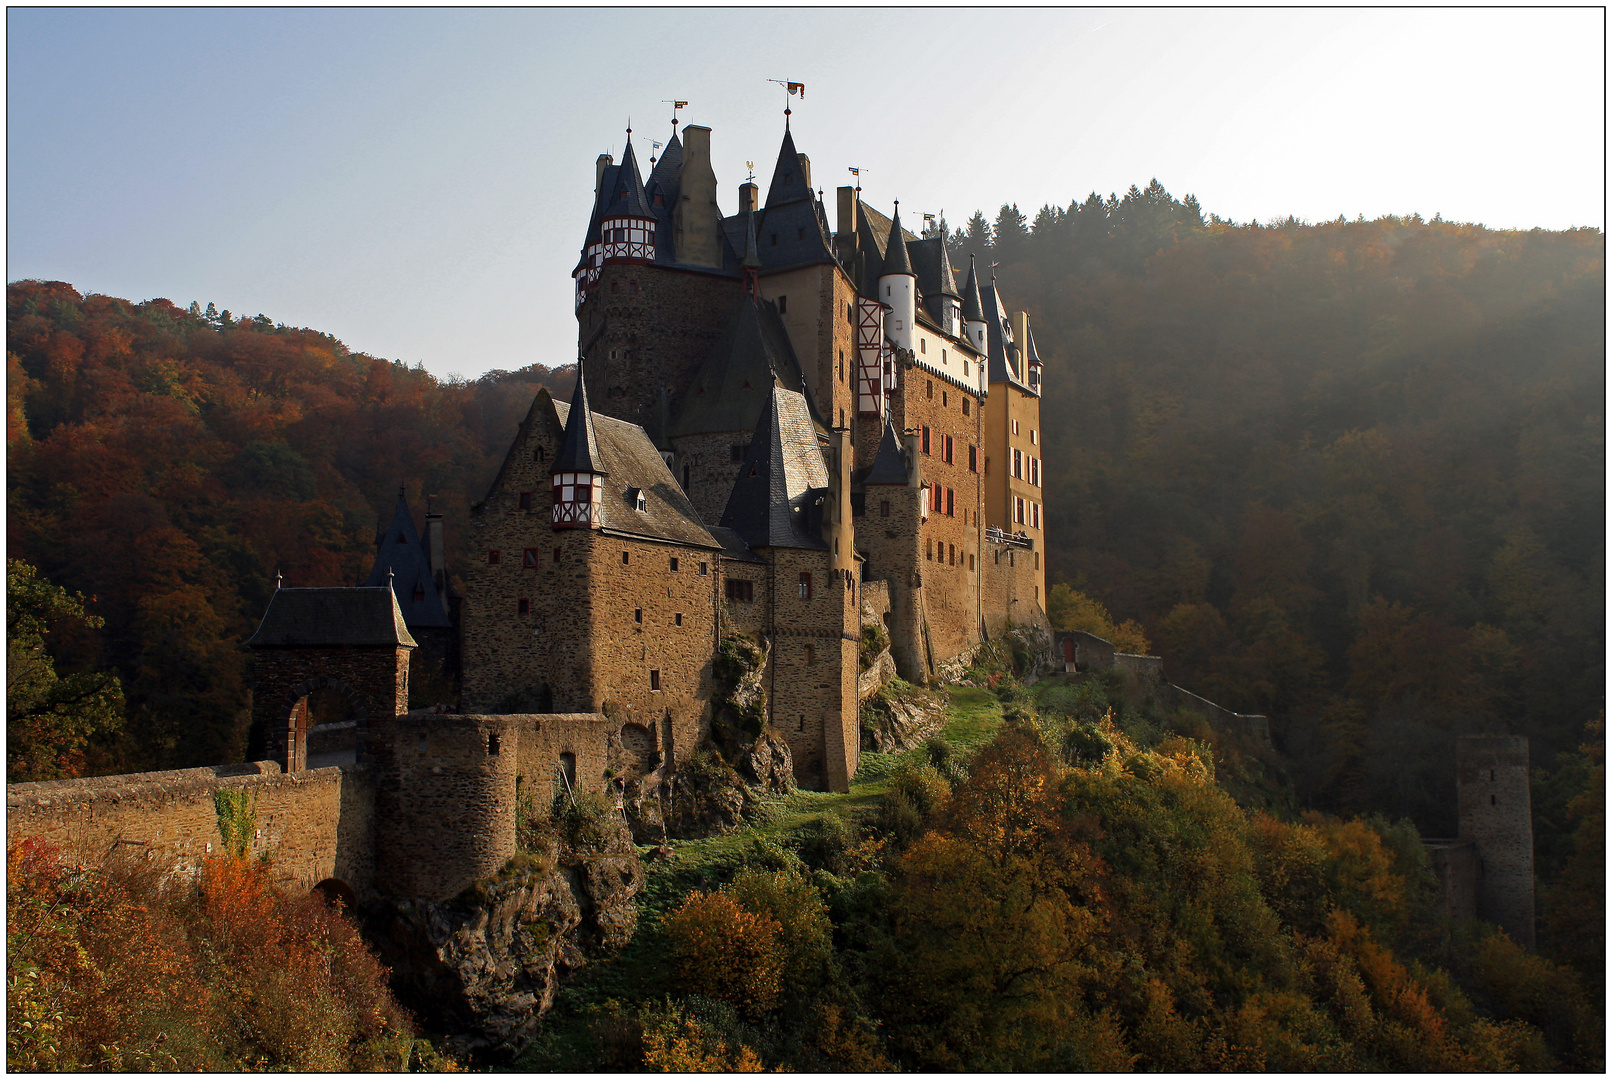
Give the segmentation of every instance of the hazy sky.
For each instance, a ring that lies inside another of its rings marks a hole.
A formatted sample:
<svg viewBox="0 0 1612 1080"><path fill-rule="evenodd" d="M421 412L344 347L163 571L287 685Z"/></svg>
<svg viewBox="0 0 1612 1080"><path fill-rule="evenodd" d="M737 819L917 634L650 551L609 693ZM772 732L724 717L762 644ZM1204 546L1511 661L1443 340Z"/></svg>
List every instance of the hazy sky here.
<svg viewBox="0 0 1612 1080"><path fill-rule="evenodd" d="M1604 226L1604 22L1600 10L1177 10L751 9L397 10L8 9L7 278L43 277L136 301L162 296L331 332L352 348L450 375L570 360L576 341L571 278L591 203L594 157L621 151L629 115L641 159L669 130L670 98L689 100L683 121L710 126L721 207L733 213L748 159L765 185L782 135L783 91L766 79L804 81L807 96L794 100L793 132L830 204L850 165L863 167L864 197L880 207L944 213L953 226L1012 201L1025 211L1158 180L1235 221L1419 213L1504 227Z"/></svg>

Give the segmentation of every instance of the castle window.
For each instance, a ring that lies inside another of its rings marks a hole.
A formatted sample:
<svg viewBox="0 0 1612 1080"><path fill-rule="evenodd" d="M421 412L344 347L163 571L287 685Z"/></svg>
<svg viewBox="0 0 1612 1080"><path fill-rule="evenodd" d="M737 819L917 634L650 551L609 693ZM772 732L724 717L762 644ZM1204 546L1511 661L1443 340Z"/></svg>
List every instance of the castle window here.
<svg viewBox="0 0 1612 1080"><path fill-rule="evenodd" d="M968 567L970 572L974 572L976 567L975 562L975 554L970 553L968 557Z"/></svg>
<svg viewBox="0 0 1612 1080"><path fill-rule="evenodd" d="M620 281L612 281L611 293L615 294L619 294L620 290Z"/></svg>
<svg viewBox="0 0 1612 1080"><path fill-rule="evenodd" d="M933 399L934 395L934 384L932 379L926 381L926 397L929 399Z"/></svg>
<svg viewBox="0 0 1612 1080"><path fill-rule="evenodd" d="M933 561L933 540L926 537L925 546L925 556L926 560Z"/></svg>
<svg viewBox="0 0 1612 1080"><path fill-rule="evenodd" d="M1012 452L1012 460L1011 475L1015 478L1023 479L1023 457L1020 450L1014 449Z"/></svg>
<svg viewBox="0 0 1612 1080"><path fill-rule="evenodd" d="M417 604L423 602L425 596L423 588L417 585L413 592L413 602Z"/></svg>
<svg viewBox="0 0 1612 1080"><path fill-rule="evenodd" d="M622 565L630 565L630 552L626 551L622 551Z"/></svg>
<svg viewBox="0 0 1612 1080"><path fill-rule="evenodd" d="M641 608L637 609L634 609L634 622L637 624L641 624L643 620L643 613Z"/></svg>
<svg viewBox="0 0 1612 1080"><path fill-rule="evenodd" d="M742 462L744 457L744 445L735 444L730 446L730 457L733 462Z"/></svg>
<svg viewBox="0 0 1612 1080"><path fill-rule="evenodd" d="M1020 428L1019 421L1015 419L1012 422L1012 433L1016 436L1020 434Z"/></svg>
<svg viewBox="0 0 1612 1080"><path fill-rule="evenodd" d="M1015 554L1013 550L1009 550L1010 568L1015 565Z"/></svg>
<svg viewBox="0 0 1612 1080"><path fill-rule="evenodd" d="M975 445L969 444L968 467L970 471L978 472L978 449Z"/></svg>
<svg viewBox="0 0 1612 1080"><path fill-rule="evenodd" d="M948 391L942 390L942 403L943 407L947 407L949 403Z"/></svg>
<svg viewBox="0 0 1612 1080"><path fill-rule="evenodd" d="M753 602L753 582L742 579L729 579L725 582L727 599L731 601L747 603Z"/></svg>
<svg viewBox="0 0 1612 1080"><path fill-rule="evenodd" d="M843 350L840 350L839 355L839 363L838 374L841 381L845 381L845 373L844 354Z"/></svg>
<svg viewBox="0 0 1612 1080"><path fill-rule="evenodd" d="M964 377L966 378L969 376L970 372L969 364L967 360L963 360Z"/></svg>
<svg viewBox="0 0 1612 1080"><path fill-rule="evenodd" d="M880 506L880 516L887 519L890 515L890 507L891 505L889 500L882 500Z"/></svg>
<svg viewBox="0 0 1612 1080"><path fill-rule="evenodd" d="M805 234L805 228L800 226L797 230L797 240L804 240Z"/></svg>
<svg viewBox="0 0 1612 1080"><path fill-rule="evenodd" d="M660 675L660 671L653 668L650 672L650 687L651 691L657 692L661 690Z"/></svg>
<svg viewBox="0 0 1612 1080"><path fill-rule="evenodd" d="M890 297L892 294L892 285L887 285L887 297Z"/></svg>
<svg viewBox="0 0 1612 1080"><path fill-rule="evenodd" d="M683 614L679 612L674 614L674 625L680 627L683 625Z"/></svg>
<svg viewBox="0 0 1612 1080"><path fill-rule="evenodd" d="M638 293L638 285L636 281L629 281L629 294L634 295Z"/></svg>
<svg viewBox="0 0 1612 1080"><path fill-rule="evenodd" d="M1041 567L1041 556L1039 552L1034 552L1034 568L1039 571Z"/></svg>
<svg viewBox="0 0 1612 1080"><path fill-rule="evenodd" d="M799 576L799 599L804 600L810 600L812 597L812 575L808 572L801 572Z"/></svg>
<svg viewBox="0 0 1612 1080"><path fill-rule="evenodd" d="M518 599L517 608L518 615L528 615L530 612L530 598L522 597Z"/></svg>
<svg viewBox="0 0 1612 1080"><path fill-rule="evenodd" d="M968 398L966 395L962 400L962 409L963 415L967 416L970 415L970 403Z"/></svg>
<svg viewBox="0 0 1612 1080"><path fill-rule="evenodd" d="M536 548L527 548L523 550L523 567L535 569L538 565L538 553Z"/></svg>
<svg viewBox="0 0 1612 1080"><path fill-rule="evenodd" d="M545 447L539 446L533 450L533 460L537 462L544 462L546 455Z"/></svg>
<svg viewBox="0 0 1612 1080"><path fill-rule="evenodd" d="M945 447L944 460L948 463L955 463L955 444L953 436L947 435L945 438Z"/></svg>
<svg viewBox="0 0 1612 1080"><path fill-rule="evenodd" d="M776 247L777 245L777 234L773 232L770 237L771 246Z"/></svg>
<svg viewBox="0 0 1612 1080"><path fill-rule="evenodd" d="M691 475L691 466L685 462L683 468L682 485L686 490L690 487Z"/></svg>
<svg viewBox="0 0 1612 1080"><path fill-rule="evenodd" d="M812 644L806 644L804 647L805 663L809 665L815 664L815 652Z"/></svg>
<svg viewBox="0 0 1612 1080"><path fill-rule="evenodd" d="M500 563L500 558L501 554L499 550L488 550L487 561L489 565L495 565Z"/></svg>
<svg viewBox="0 0 1612 1080"><path fill-rule="evenodd" d="M678 557L672 556L670 559L670 572L677 572L679 568L679 562Z"/></svg>
<svg viewBox="0 0 1612 1080"><path fill-rule="evenodd" d="M947 363L948 353L944 347L942 350L942 359L943 365Z"/></svg>
<svg viewBox="0 0 1612 1080"><path fill-rule="evenodd" d="M787 295L780 295L778 298L778 310L781 315L787 312Z"/></svg>
<svg viewBox="0 0 1612 1080"><path fill-rule="evenodd" d="M708 576L709 572L709 564L706 562L700 562L698 565L698 572L700 576Z"/></svg>
<svg viewBox="0 0 1612 1080"><path fill-rule="evenodd" d="M499 735L496 733L489 733L488 738L487 751L489 755L493 756L500 755L501 748Z"/></svg>
<svg viewBox="0 0 1612 1080"><path fill-rule="evenodd" d="M553 549L553 562L558 563L561 561L561 551L560 547L556 546Z"/></svg>
<svg viewBox="0 0 1612 1080"><path fill-rule="evenodd" d="M843 407L839 409L840 417L839 425L841 428L845 427L845 410Z"/></svg>
<svg viewBox="0 0 1612 1080"><path fill-rule="evenodd" d="M664 206L664 194L658 191L653 195L653 205L658 206Z"/></svg>
<svg viewBox="0 0 1612 1080"><path fill-rule="evenodd" d="M927 344L926 339L920 338L920 353L927 353L926 344Z"/></svg>
<svg viewBox="0 0 1612 1080"><path fill-rule="evenodd" d="M1033 598L1039 603L1039 586L1037 585L1033 587Z"/></svg>
<svg viewBox="0 0 1612 1080"><path fill-rule="evenodd" d="M988 456L984 460L984 475L989 475L990 460Z"/></svg>
<svg viewBox="0 0 1612 1080"><path fill-rule="evenodd" d="M920 448L922 453L926 455L931 454L931 429L926 425L922 425L920 433Z"/></svg>
<svg viewBox="0 0 1612 1080"><path fill-rule="evenodd" d="M948 544L948 561L949 565L956 566L956 553L954 545Z"/></svg>
<svg viewBox="0 0 1612 1080"><path fill-rule="evenodd" d="M1015 497L1015 511L1014 522L1018 524L1024 524L1026 521L1026 515L1025 500L1021 497Z"/></svg>
<svg viewBox="0 0 1612 1080"><path fill-rule="evenodd" d="M955 516L955 489L946 488L947 500L947 507L946 512L948 516Z"/></svg>
<svg viewBox="0 0 1612 1080"><path fill-rule="evenodd" d="M520 510L530 510L532 501L532 492L528 491L519 493L518 504Z"/></svg>

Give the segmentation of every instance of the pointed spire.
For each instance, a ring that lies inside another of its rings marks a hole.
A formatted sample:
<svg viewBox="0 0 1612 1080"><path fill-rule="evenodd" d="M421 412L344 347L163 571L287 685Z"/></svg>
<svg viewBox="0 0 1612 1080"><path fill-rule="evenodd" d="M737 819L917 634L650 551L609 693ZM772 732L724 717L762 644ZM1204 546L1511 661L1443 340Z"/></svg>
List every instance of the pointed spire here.
<svg viewBox="0 0 1612 1080"><path fill-rule="evenodd" d="M874 460L862 482L866 485L904 486L909 482L908 469L901 445L901 441L891 420L887 417L879 447Z"/></svg>
<svg viewBox="0 0 1612 1080"><path fill-rule="evenodd" d="M764 207L770 208L774 205L812 198L812 191L808 182L791 134L786 128Z"/></svg>
<svg viewBox="0 0 1612 1080"><path fill-rule="evenodd" d="M283 574L277 567L276 578L276 591L279 591L283 586Z"/></svg>
<svg viewBox="0 0 1612 1080"><path fill-rule="evenodd" d="M612 190L601 192L601 202L604 208L601 217L626 216L645 218L653 217L631 140L629 127L628 138L621 162L612 175L607 171L605 179L611 181Z"/></svg>
<svg viewBox="0 0 1612 1080"><path fill-rule="evenodd" d="M897 202L885 254L882 276L900 274L910 276L914 275L899 219L899 202Z"/></svg>
<svg viewBox="0 0 1612 1080"><path fill-rule="evenodd" d="M550 473L585 472L603 475L607 473L603 467L588 401L583 360L579 357L577 379L570 402L570 411L561 448L557 454Z"/></svg>
<svg viewBox="0 0 1612 1080"><path fill-rule="evenodd" d="M940 240L940 250L941 272L938 295L961 299L961 295L958 290L954 274L945 245L944 236Z"/></svg>
<svg viewBox="0 0 1612 1080"><path fill-rule="evenodd" d="M965 322L984 322L983 308L977 278L974 256L971 254L968 276L962 291L962 317Z"/></svg>

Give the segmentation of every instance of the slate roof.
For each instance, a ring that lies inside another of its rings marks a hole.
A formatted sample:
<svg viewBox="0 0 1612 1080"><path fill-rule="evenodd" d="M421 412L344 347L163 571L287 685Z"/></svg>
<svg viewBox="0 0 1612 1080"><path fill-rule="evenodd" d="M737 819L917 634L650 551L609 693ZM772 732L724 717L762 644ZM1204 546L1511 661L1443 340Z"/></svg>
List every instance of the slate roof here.
<svg viewBox="0 0 1612 1080"><path fill-rule="evenodd" d="M646 189L652 185L672 182L679 178L684 158L683 148L675 129L670 141L666 144L660 157L652 171Z"/></svg>
<svg viewBox="0 0 1612 1080"><path fill-rule="evenodd" d="M907 242L906 246L913 272L917 278L919 289L926 298L945 296L960 299L962 294L958 290L952 268L946 255L944 240L937 236Z"/></svg>
<svg viewBox="0 0 1612 1080"><path fill-rule="evenodd" d="M719 524L736 532L751 548L827 549L819 531L828 485L827 469L804 394L774 385L769 406L760 419Z"/></svg>
<svg viewBox="0 0 1612 1080"><path fill-rule="evenodd" d="M600 515L604 530L698 547L713 548L719 547L642 427L595 412L591 417L600 462L606 475L601 494ZM558 420L569 432L572 404L550 399ZM626 491L635 487L643 492L647 508L640 512L627 502Z"/></svg>
<svg viewBox="0 0 1612 1080"><path fill-rule="evenodd" d="M246 644L255 647L398 645L415 648L417 644L409 634L393 591L383 586L376 587L342 588L280 588L274 593L258 629Z"/></svg>
<svg viewBox="0 0 1612 1080"><path fill-rule="evenodd" d="M994 279L979 292L987 332L988 378L990 383L1007 382L1029 392L1031 388L1018 372L1019 347L1010 340L1006 308L999 297Z"/></svg>
<svg viewBox="0 0 1612 1080"><path fill-rule="evenodd" d="M593 421L594 413L589 409L583 363L579 358L577 379L571 400L582 405L577 424L567 424L563 441L550 470L551 473L574 472L608 473L602 464Z"/></svg>
<svg viewBox="0 0 1612 1080"><path fill-rule="evenodd" d="M974 256L971 255L968 275L962 293L962 318L964 322L977 321L983 321L984 317L982 304L977 279Z"/></svg>
<svg viewBox="0 0 1612 1080"><path fill-rule="evenodd" d="M832 231L826 213L807 182L791 134L786 130L765 203L755 222L758 255L762 272L767 273L837 261L833 253ZM723 230L729 245L737 252L744 252L747 223L745 213L723 219Z"/></svg>
<svg viewBox="0 0 1612 1080"><path fill-rule="evenodd" d="M884 251L884 263L881 276L898 275L916 276L913 271L904 234L899 222L898 209L892 221Z"/></svg>
<svg viewBox="0 0 1612 1080"><path fill-rule="evenodd" d="M582 246L578 266L585 262L588 248L600 241L602 220L614 213L629 212L619 208L617 201L625 183L629 200L642 199L642 212L632 212L655 221L655 264L660 265L684 265L677 260L673 217L680 198L681 175L685 157L681 139L674 135L648 179L639 183L635 154L629 142L621 163L607 165L601 176L588 227ZM715 273L737 276L742 245L742 235L736 245L731 236L723 236L721 270L704 267L693 268L705 273ZM661 195L661 205L655 205L654 195ZM623 176L630 157L633 167Z"/></svg>
<svg viewBox="0 0 1612 1080"><path fill-rule="evenodd" d="M768 209L788 202L812 199L812 193L809 183L800 166L799 157L790 131L786 128L764 206Z"/></svg>
<svg viewBox="0 0 1612 1080"><path fill-rule="evenodd" d="M375 562L362 588L386 587L388 571L392 574L392 587L406 625L414 627L447 627L453 625L444 608L431 569L429 550L416 531L403 490L400 489L392 523L377 537ZM421 599L415 600L416 593L421 594Z"/></svg>
<svg viewBox="0 0 1612 1080"><path fill-rule="evenodd" d="M861 482L862 486L879 485L894 485L905 486L908 482L908 468L899 437L891 421L887 416L882 438L874 460Z"/></svg>
<svg viewBox="0 0 1612 1080"><path fill-rule="evenodd" d="M806 393L805 380L787 332L772 301L739 300L722 335L702 362L683 398L682 411L670 427L669 436L752 430L768 406L775 380L787 389Z"/></svg>
<svg viewBox="0 0 1612 1080"><path fill-rule="evenodd" d="M722 547L722 556L732 560L765 565L765 561L753 552L738 533L732 529L718 526L707 526L708 531Z"/></svg>
<svg viewBox="0 0 1612 1080"><path fill-rule="evenodd" d="M616 167L609 187L601 187L601 198L603 202L602 219L620 216L651 218L655 216L648 199L637 163L633 145L629 136L626 143L621 163Z"/></svg>

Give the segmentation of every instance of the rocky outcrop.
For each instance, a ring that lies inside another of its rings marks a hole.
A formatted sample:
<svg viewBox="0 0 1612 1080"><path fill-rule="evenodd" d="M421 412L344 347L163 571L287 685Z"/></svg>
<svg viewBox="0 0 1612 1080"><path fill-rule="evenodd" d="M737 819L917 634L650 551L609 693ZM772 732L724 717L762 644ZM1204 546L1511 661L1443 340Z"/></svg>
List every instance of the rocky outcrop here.
<svg viewBox="0 0 1612 1080"><path fill-rule="evenodd" d="M589 957L613 952L631 940L638 919L634 899L644 884L644 871L627 829L617 819L591 851L578 854L556 839L544 853L518 855L497 876L477 882L451 901L386 901L368 912L368 936L392 971L393 988L402 1002L432 1026L445 1032L449 1051L474 1058L520 1053L535 1032L541 1017L552 1005L561 977L585 965Z"/></svg>
<svg viewBox="0 0 1612 1080"><path fill-rule="evenodd" d="M749 744L739 749L733 756L733 764L738 774L752 790L752 794L786 793L794 788L792 756L786 739L779 733L769 728Z"/></svg>
<svg viewBox="0 0 1612 1080"><path fill-rule="evenodd" d="M860 711L861 749L880 752L892 752L904 750L920 745L943 728L946 721L946 703L943 697L908 684L894 682L887 685L863 704Z"/></svg>

